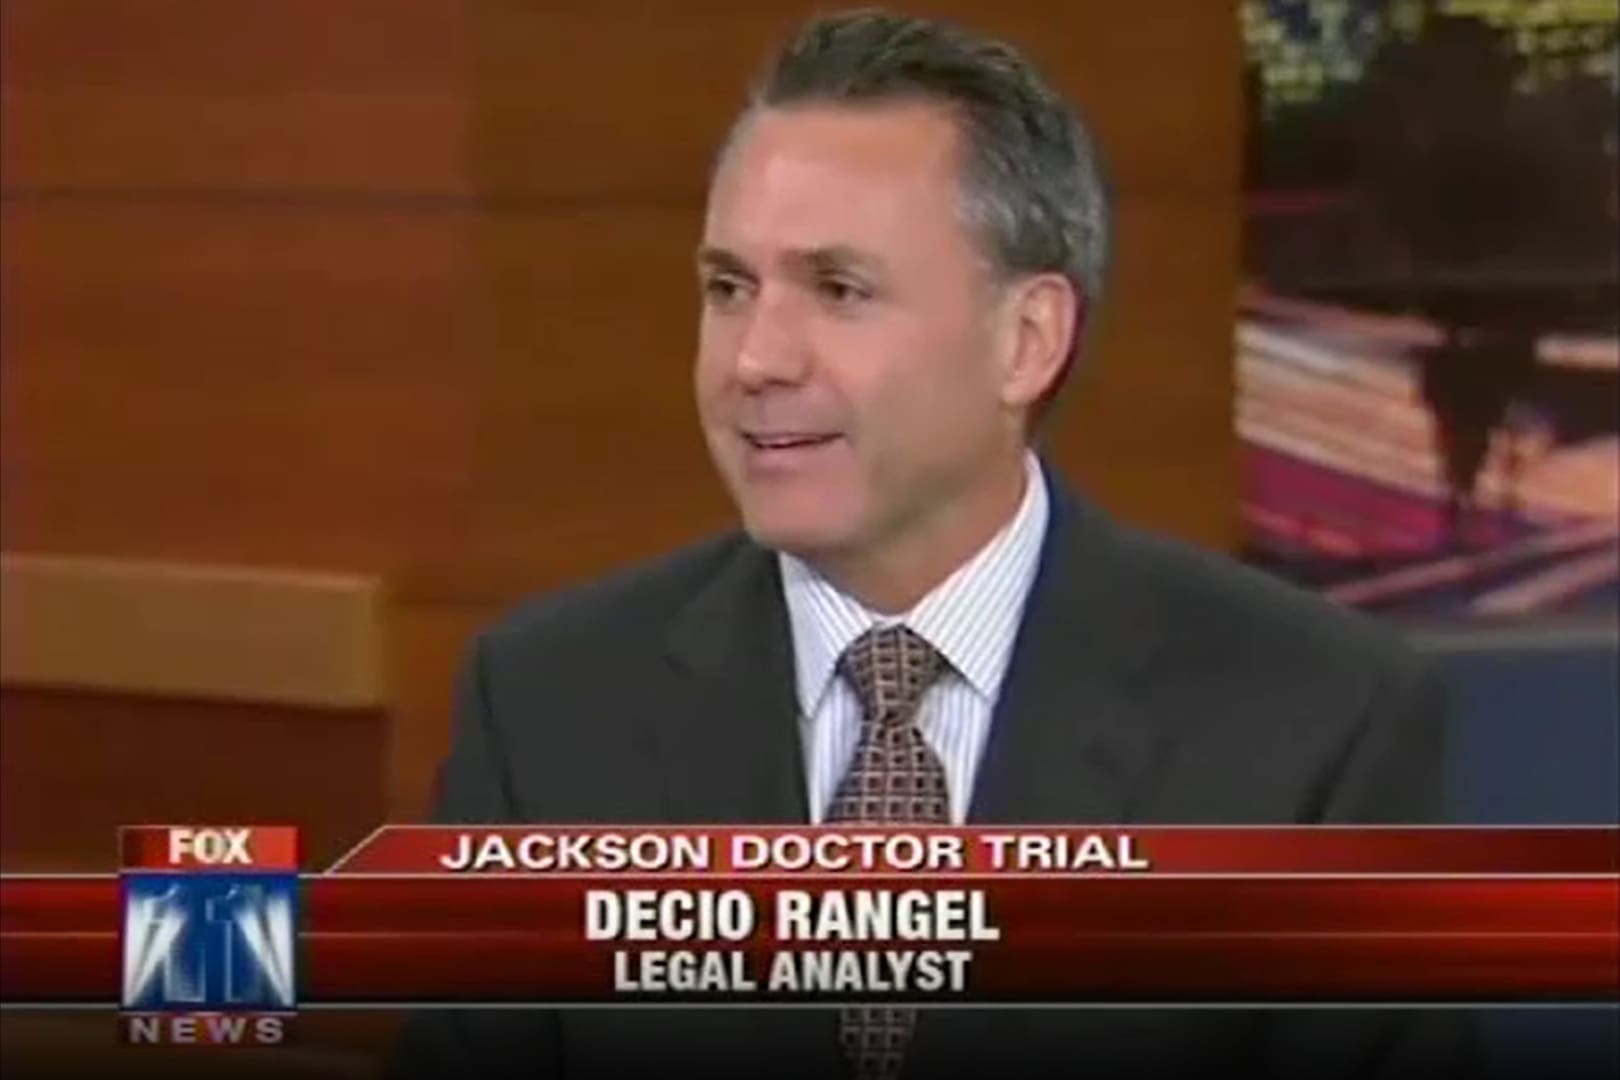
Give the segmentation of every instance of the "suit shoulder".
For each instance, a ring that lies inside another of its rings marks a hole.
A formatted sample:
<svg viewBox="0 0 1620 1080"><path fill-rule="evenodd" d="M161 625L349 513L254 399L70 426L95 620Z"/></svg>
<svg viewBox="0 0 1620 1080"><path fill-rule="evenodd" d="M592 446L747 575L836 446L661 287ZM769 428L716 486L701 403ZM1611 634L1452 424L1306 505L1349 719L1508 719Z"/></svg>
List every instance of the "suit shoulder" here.
<svg viewBox="0 0 1620 1080"><path fill-rule="evenodd" d="M606 639L619 641L641 629L661 627L748 543L740 534L727 534L700 541L656 559L552 592L528 596L485 628L478 636L499 653L512 649L526 652L538 645L553 649L572 643L599 645Z"/></svg>
<svg viewBox="0 0 1620 1080"><path fill-rule="evenodd" d="M1124 528L1121 536L1130 561L1173 638L1197 641L1201 648L1269 657L1271 663L1314 662L1343 667L1406 668L1418 662L1415 653L1396 630L1370 616L1352 610L1231 558L1160 535Z"/></svg>

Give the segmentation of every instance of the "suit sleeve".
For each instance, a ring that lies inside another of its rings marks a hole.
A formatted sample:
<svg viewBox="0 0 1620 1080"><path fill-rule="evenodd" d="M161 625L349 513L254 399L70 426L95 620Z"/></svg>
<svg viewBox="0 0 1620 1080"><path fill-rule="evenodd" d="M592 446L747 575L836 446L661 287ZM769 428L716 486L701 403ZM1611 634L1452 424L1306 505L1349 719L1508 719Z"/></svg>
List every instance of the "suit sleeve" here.
<svg viewBox="0 0 1620 1080"><path fill-rule="evenodd" d="M1415 657L1403 656L1401 668L1385 680L1363 713L1347 753L1328 778L1319 821L1326 824L1431 824L1440 822L1444 811L1445 774L1444 743L1448 705L1444 687L1431 665Z"/></svg>
<svg viewBox="0 0 1620 1080"><path fill-rule="evenodd" d="M384 1075L392 1080L433 1080L465 1077L520 1077L537 1080L561 1075L559 1022L556 1013L548 1010L422 1010L410 1014L385 1066ZM510 822L519 816L509 777L508 765L492 715L487 683L487 647L480 638L469 650L459 675L450 750L439 770L431 820L445 824Z"/></svg>
<svg viewBox="0 0 1620 1080"><path fill-rule="evenodd" d="M1359 825L1440 823L1444 807L1444 737L1448 702L1441 680L1428 663L1407 654L1381 684L1360 717L1347 750L1330 771L1318 807L1317 823ZM1385 1080L1470 1078L1482 1075L1473 1016L1465 1010L1398 1009L1376 1010L1325 1009L1292 1011L1275 1016L1266 1048L1266 1075L1282 1078Z"/></svg>

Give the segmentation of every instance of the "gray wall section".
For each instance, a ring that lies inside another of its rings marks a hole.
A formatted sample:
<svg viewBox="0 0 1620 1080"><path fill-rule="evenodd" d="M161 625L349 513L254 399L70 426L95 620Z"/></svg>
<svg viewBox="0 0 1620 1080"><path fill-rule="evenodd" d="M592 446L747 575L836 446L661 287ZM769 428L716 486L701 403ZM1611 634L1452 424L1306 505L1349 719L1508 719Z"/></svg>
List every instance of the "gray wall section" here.
<svg viewBox="0 0 1620 1080"><path fill-rule="evenodd" d="M1414 641L1441 664L1453 696L1448 762L1447 817L1457 824L1620 824L1620 630L1613 622L1511 625L1413 632Z"/></svg>

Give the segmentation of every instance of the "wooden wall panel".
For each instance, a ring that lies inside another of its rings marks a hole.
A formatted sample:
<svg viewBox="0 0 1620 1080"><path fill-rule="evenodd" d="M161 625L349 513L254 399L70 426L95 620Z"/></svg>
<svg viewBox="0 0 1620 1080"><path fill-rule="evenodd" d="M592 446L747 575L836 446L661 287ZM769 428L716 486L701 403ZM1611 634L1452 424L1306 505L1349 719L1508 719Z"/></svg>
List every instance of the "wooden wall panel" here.
<svg viewBox="0 0 1620 1080"><path fill-rule="evenodd" d="M1233 286L1238 255L1237 224L1228 199L1141 194L1127 190L1119 202L1116 225L1120 242L1113 275L1113 296L1104 303L1095 343L1055 417L1049 445L1052 457L1083 489L1120 517L1218 549L1234 547L1239 531L1232 379Z"/></svg>
<svg viewBox="0 0 1620 1080"><path fill-rule="evenodd" d="M461 509L477 427L478 388L467 353L469 267L461 217L368 209L286 209L187 204L40 202L7 202L0 288L3 471L7 502L3 537L8 549L240 561L408 575L425 548L454 546L447 508Z"/></svg>
<svg viewBox="0 0 1620 1080"><path fill-rule="evenodd" d="M6 123L0 134L7 187L101 197L250 192L274 196L296 191L462 192L466 179L462 126L467 115L461 49L462 5L444 0L280 0L266 4L187 0L7 0L0 54Z"/></svg>
<svg viewBox="0 0 1620 1080"><path fill-rule="evenodd" d="M382 652L384 601L380 582L370 577L133 560L7 554L0 557L0 678L6 685L98 690L103 692L352 710L386 707Z"/></svg>
<svg viewBox="0 0 1620 1080"><path fill-rule="evenodd" d="M838 6L795 0L695 0L683 3L543 3L536 0L490 0L470 7L469 47L475 57L476 109L470 126L479 186L525 200L616 204L702 200L712 153L769 50L806 14ZM1044 0L939 0L903 6L906 11L948 17L1019 43L1083 107L1110 149L1119 183L1137 190L1194 190L1231 198L1239 149L1230 138L1238 121L1238 46L1235 14L1230 5L1206 0L1078 0L1069 4Z"/></svg>
<svg viewBox="0 0 1620 1080"><path fill-rule="evenodd" d="M0 11L0 230L0 471L4 500L0 542L8 551L166 559L378 574L393 592L387 636L391 702L386 724L377 715L332 778L348 775L352 788L310 808L338 821L345 801L365 793L368 823L387 812L396 728L441 733L448 714L450 661L473 622L449 596L473 511L482 380L470 348L473 292L462 4L381 0L297 0L269 5L216 4L209 0L17 0ZM142 723L180 723L151 701L94 698L97 717L128 710L129 728L62 754L85 706L30 692L7 697L5 774L26 773L56 747L60 776L28 797L64 799L97 772L134 761ZM299 755L317 736L287 735L258 742L265 774L304 775ZM39 856L46 816L31 812L0 838L0 863ZM170 810L221 811L205 790L170 776ZM126 784L78 827L140 810ZM408 801L420 802L426 766L414 759ZM214 711L217 738L230 739L235 713ZM63 839L62 858L84 850Z"/></svg>
<svg viewBox="0 0 1620 1080"><path fill-rule="evenodd" d="M308 861L317 866L334 859L366 834L386 814L388 717L380 710L325 710L9 687L1 691L0 755L6 759L5 782L0 788L0 844L8 870L116 870L115 829L123 823L180 821L258 821L299 825Z"/></svg>

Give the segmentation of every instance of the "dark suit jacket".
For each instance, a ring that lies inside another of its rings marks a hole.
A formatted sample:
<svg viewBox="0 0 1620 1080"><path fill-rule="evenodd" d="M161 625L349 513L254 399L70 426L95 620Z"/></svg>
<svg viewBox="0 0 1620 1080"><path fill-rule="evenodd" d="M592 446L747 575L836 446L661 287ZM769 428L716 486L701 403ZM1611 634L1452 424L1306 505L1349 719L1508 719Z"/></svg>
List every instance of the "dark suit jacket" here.
<svg viewBox="0 0 1620 1080"><path fill-rule="evenodd" d="M975 788L970 823L1426 823L1440 808L1442 703L1438 685L1388 631L1231 562L1124 528L1053 484L1052 521ZM448 822L646 823L800 823L808 821L788 624L773 554L732 535L600 583L528 604L480 637L466 661L451 751L442 772L437 819ZM957 1077L1214 1075L1221 1071L1282 1077L1439 1076L1454 1070L1469 1042L1466 1023L1451 1014L1376 1010L988 1010L924 1009L907 1061L907 1080ZM406 1075L839 1077L843 1072L832 1009L679 1009L424 1013L409 1023L395 1065Z"/></svg>

